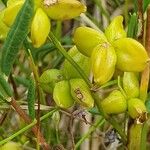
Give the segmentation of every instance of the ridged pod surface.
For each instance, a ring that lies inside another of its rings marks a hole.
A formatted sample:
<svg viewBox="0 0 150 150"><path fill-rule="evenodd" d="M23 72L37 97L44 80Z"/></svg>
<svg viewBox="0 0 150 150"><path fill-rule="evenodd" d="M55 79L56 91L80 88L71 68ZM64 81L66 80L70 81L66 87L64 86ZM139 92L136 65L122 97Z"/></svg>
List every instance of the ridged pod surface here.
<svg viewBox="0 0 150 150"><path fill-rule="evenodd" d="M94 82L100 85L101 85L109 81L112 77L115 70L116 60L117 62L116 58L117 59L115 51L113 47L108 43L104 43L102 44L101 44L94 48L91 58L91 68L94 78Z"/></svg>
<svg viewBox="0 0 150 150"><path fill-rule="evenodd" d="M109 97L107 97L101 101L101 105L103 109L104 112L108 114L117 114L125 112L127 109L127 102L125 98L119 90L115 90L111 92L108 96Z"/></svg>
<svg viewBox="0 0 150 150"><path fill-rule="evenodd" d="M54 69L50 69L45 71L44 71L42 75L40 77L39 81L40 85L44 91L48 93L52 93L55 86L55 82L56 83L62 80L63 79L62 72L60 70Z"/></svg>
<svg viewBox="0 0 150 150"><path fill-rule="evenodd" d="M42 8L47 14L51 19L60 20L62 20L71 19L80 15L80 14L85 12L86 10L86 6L77 0L53 0L53 1L51 0L47 1L45 0L41 2L41 6Z"/></svg>
<svg viewBox="0 0 150 150"><path fill-rule="evenodd" d="M133 72L124 72L123 79L123 88L126 93L127 97L130 98L135 98L139 96L139 82L137 74Z"/></svg>
<svg viewBox="0 0 150 150"><path fill-rule="evenodd" d="M31 39L34 47L38 48L39 47L43 45L41 44L44 44L48 35L50 31L51 26L50 21L48 17L44 11L40 8L39 7L36 11L35 15L32 21L31 28Z"/></svg>
<svg viewBox="0 0 150 150"><path fill-rule="evenodd" d="M68 53L76 63L80 66L87 76L89 76L90 72L90 59L79 52L77 48L76 47L77 46L72 47L68 52ZM77 70L71 65L71 63L66 60L65 59L62 70L64 75L67 79L75 78L79 78L81 77Z"/></svg>
<svg viewBox="0 0 150 150"><path fill-rule="evenodd" d="M105 34L109 42L113 44L113 40L114 41L121 38L125 38L126 37L126 33L123 27L123 17L122 16L119 16L115 17L107 28L106 27Z"/></svg>
<svg viewBox="0 0 150 150"><path fill-rule="evenodd" d="M80 27L76 28L75 33L74 31L73 39L75 44L80 52L84 55L90 57L94 48L95 47L100 44L105 43L103 42L107 42L107 40L104 34L98 31L88 27L82 26L84 27Z"/></svg>
<svg viewBox="0 0 150 150"><path fill-rule="evenodd" d="M94 99L92 97L90 90L88 86L83 79L72 79L70 80L71 94L72 96L74 100L75 100L81 105L88 108L92 108L94 105Z"/></svg>
<svg viewBox="0 0 150 150"><path fill-rule="evenodd" d="M137 98L132 98L128 100L128 112L130 116L134 119L139 118L144 118L145 120L145 116L147 112L146 107L142 100Z"/></svg>
<svg viewBox="0 0 150 150"><path fill-rule="evenodd" d="M19 0L21 1L17 1L7 7L4 11L4 13L3 22L9 27L12 25L19 11L24 3L24 0Z"/></svg>
<svg viewBox="0 0 150 150"><path fill-rule="evenodd" d="M65 80L61 81L55 84L54 90L53 93L53 98L57 106L61 107L62 108L68 108L72 106L73 106L74 102L73 98L72 97L70 91L69 81Z"/></svg>
<svg viewBox="0 0 150 150"><path fill-rule="evenodd" d="M121 38L123 39L119 39L115 41L114 40L114 45L117 56L117 68L123 71L130 72L140 72L144 69L146 65L148 60L149 60L148 55L145 49L140 43L135 40L131 38Z"/></svg>

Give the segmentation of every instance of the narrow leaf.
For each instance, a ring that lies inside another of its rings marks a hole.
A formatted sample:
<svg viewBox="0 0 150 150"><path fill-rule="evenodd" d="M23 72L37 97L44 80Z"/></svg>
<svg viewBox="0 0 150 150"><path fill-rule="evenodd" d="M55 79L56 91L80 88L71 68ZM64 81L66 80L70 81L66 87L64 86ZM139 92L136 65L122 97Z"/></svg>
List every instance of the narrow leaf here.
<svg viewBox="0 0 150 150"><path fill-rule="evenodd" d="M12 26L4 44L2 48L2 57L1 68L3 72L7 75L9 75L10 72L13 64L15 60L18 53L20 47L22 43L26 36L27 36L30 23L33 13L33 4L32 0L26 0L23 6L19 12Z"/></svg>
<svg viewBox="0 0 150 150"><path fill-rule="evenodd" d="M138 29L138 18L136 13L135 13L131 15L128 26L127 36L129 37L136 38Z"/></svg>

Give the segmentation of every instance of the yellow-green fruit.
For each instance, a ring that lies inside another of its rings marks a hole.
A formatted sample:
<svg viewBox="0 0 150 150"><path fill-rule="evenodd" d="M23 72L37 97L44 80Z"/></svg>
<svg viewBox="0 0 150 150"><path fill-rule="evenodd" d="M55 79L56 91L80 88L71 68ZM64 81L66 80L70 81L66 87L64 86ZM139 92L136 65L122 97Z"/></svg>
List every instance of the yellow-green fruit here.
<svg viewBox="0 0 150 150"><path fill-rule="evenodd" d="M105 42L107 42L107 40L104 34L98 31L88 27L82 26L84 27L79 27L75 29L77 30L75 30L73 38L74 42L78 49L82 54L87 56L90 57L95 46L96 46Z"/></svg>
<svg viewBox="0 0 150 150"><path fill-rule="evenodd" d="M119 39L115 41L114 42L114 46L116 51L117 57L117 68L123 71L130 72L140 72L144 69L146 65L148 60L149 60L147 53L145 49L140 43L133 39L129 38L121 38L123 39Z"/></svg>
<svg viewBox="0 0 150 150"><path fill-rule="evenodd" d="M114 43L112 42L114 41L121 38L125 38L126 37L126 33L123 27L123 17L122 16L119 16L115 17L107 28L106 27L105 34L107 38L110 43Z"/></svg>
<svg viewBox="0 0 150 150"><path fill-rule="evenodd" d="M31 39L34 47L38 48L38 47L42 46L45 42L50 31L50 27L51 27L50 21L48 17L44 11L40 8L38 8L33 19L31 26Z"/></svg>
<svg viewBox="0 0 150 150"><path fill-rule="evenodd" d="M54 90L53 93L53 98L57 106L61 107L62 108L68 108L72 106L73 106L74 102L74 101L71 95L70 90L70 86L68 81L62 80L64 81L61 81L55 84Z"/></svg>
<svg viewBox="0 0 150 150"><path fill-rule="evenodd" d="M101 85L109 81L112 77L115 70L116 60L117 59L115 51L113 47L108 43L104 43L102 44L101 44L94 48L91 58L91 67L94 78L94 82L100 85Z"/></svg>
<svg viewBox="0 0 150 150"><path fill-rule="evenodd" d="M117 114L125 112L127 109L127 103L125 98L119 90L116 90L112 91L109 95L109 96L102 100L101 105L103 109L104 112L108 114Z"/></svg>
<svg viewBox="0 0 150 150"><path fill-rule="evenodd" d="M147 111L146 112L146 107L142 100L137 98L132 98L128 100L128 112L129 114L133 119L138 118L143 118L145 115Z"/></svg>
<svg viewBox="0 0 150 150"><path fill-rule="evenodd" d="M10 27L13 23L16 17L24 2L24 0L19 0L21 1L17 1L10 5L5 9L3 20L6 25Z"/></svg>
<svg viewBox="0 0 150 150"><path fill-rule="evenodd" d="M89 76L90 72L90 62L89 58L80 53L76 47L77 46L72 47L68 52L68 53L72 58L82 69L87 76ZM81 76L78 72L71 64L69 61L65 60L64 63L63 68L63 72L65 76L67 79L76 78L81 78Z"/></svg>
<svg viewBox="0 0 150 150"><path fill-rule="evenodd" d="M60 20L62 20L71 19L80 15L80 14L85 12L86 10L86 6L78 1L79 0L53 0L53 1L51 0L47 1L49 0L45 0L41 2L41 6L42 8L47 14L51 19Z"/></svg>
<svg viewBox="0 0 150 150"><path fill-rule="evenodd" d="M83 79L79 79L80 78L76 79L71 79L70 82L71 90L71 94L74 100L75 100L81 105L85 107L92 108L94 105L94 101L91 95L91 94L90 90L88 86Z"/></svg>
<svg viewBox="0 0 150 150"><path fill-rule="evenodd" d="M63 78L62 72L60 70L54 69L51 69L44 71L42 75L40 76L39 83L43 90L48 93L52 93L54 88L55 84L56 83L62 80Z"/></svg>
<svg viewBox="0 0 150 150"><path fill-rule="evenodd" d="M23 150L23 148L21 148L20 144L13 142L9 142L7 143L1 147L0 146L0 150Z"/></svg>
<svg viewBox="0 0 150 150"><path fill-rule="evenodd" d="M7 24L4 24L3 20L4 14L4 10L3 10L1 11L0 12L0 40L4 40L6 37L9 30L9 28L5 25Z"/></svg>
<svg viewBox="0 0 150 150"><path fill-rule="evenodd" d="M139 96L139 83L137 74L133 72L124 72L123 79L123 85L124 91L125 91L128 98L135 98Z"/></svg>

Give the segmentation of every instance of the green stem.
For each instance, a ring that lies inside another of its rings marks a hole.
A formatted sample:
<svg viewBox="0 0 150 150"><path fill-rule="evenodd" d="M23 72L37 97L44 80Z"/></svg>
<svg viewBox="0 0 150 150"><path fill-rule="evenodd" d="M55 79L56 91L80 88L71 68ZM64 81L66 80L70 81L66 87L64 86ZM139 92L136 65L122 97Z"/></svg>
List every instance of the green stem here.
<svg viewBox="0 0 150 150"><path fill-rule="evenodd" d="M51 36L49 38L58 49L63 55L73 66L79 73L81 76L89 86L93 86L92 85L89 80L85 73L84 72L78 64L72 59L70 55L68 55L68 54L61 44L57 39L51 31L49 35Z"/></svg>
<svg viewBox="0 0 150 150"><path fill-rule="evenodd" d="M91 135L91 133L92 133L99 127L103 125L105 121L105 119L101 118L97 120L94 125L89 128L88 132L84 134L80 140L76 143L75 148L76 149L83 143L81 142L85 142L83 141Z"/></svg>
<svg viewBox="0 0 150 150"><path fill-rule="evenodd" d="M35 125L37 124L37 120L34 120L32 123L26 126L20 130L16 132L16 133L5 139L1 141L0 140L0 145L2 145L10 141L19 135L23 133L34 126ZM40 121L42 121L50 116L55 112L59 110L57 109L53 109L53 110L49 112L40 118Z"/></svg>

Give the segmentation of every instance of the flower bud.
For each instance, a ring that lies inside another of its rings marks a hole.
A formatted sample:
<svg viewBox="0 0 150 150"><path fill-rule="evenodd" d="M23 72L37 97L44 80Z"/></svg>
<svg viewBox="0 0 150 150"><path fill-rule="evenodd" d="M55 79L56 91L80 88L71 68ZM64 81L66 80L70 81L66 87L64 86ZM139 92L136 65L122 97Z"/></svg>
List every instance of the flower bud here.
<svg viewBox="0 0 150 150"><path fill-rule="evenodd" d="M73 40L74 38L74 42L80 52L84 55L90 57L94 48L95 47L100 44L107 42L107 40L104 34L98 31L88 27L83 26L85 27L79 27L75 30Z"/></svg>
<svg viewBox="0 0 150 150"><path fill-rule="evenodd" d="M71 94L74 100L75 100L81 105L85 107L92 108L94 105L94 101L91 94L90 90L88 86L83 79L79 79L79 78L77 79L71 79L70 82L71 90Z"/></svg>
<svg viewBox="0 0 150 150"><path fill-rule="evenodd" d="M70 90L69 82L64 80L62 81L61 81L55 84L54 90L53 93L53 98L57 106L61 107L62 108L68 108L72 106L73 106L74 102L74 101L71 95Z"/></svg>
<svg viewBox="0 0 150 150"><path fill-rule="evenodd" d="M119 90L116 90L112 91L109 95L109 96L102 100L101 105L103 109L104 112L108 114L117 114L125 112L127 109L127 103L125 98Z"/></svg>
<svg viewBox="0 0 150 150"><path fill-rule="evenodd" d="M32 21L31 28L31 39L34 46L35 47L37 48L43 45L45 42L50 31L50 27L51 27L50 21L48 17L45 13L41 8L38 8L36 11L35 15Z"/></svg>

